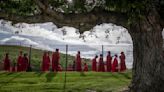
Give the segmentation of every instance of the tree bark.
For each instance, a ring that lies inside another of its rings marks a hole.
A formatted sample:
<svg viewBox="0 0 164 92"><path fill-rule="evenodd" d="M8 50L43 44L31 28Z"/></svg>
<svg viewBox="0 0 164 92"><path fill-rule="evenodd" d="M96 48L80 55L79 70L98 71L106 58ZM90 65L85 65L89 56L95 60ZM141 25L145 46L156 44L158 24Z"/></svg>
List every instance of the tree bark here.
<svg viewBox="0 0 164 92"><path fill-rule="evenodd" d="M130 92L164 92L164 68L163 49L162 27L160 24L158 14L153 10L142 20L136 21L136 24L131 25L130 32L133 42L133 53L134 57L132 77L132 82L130 88ZM155 15L152 15L153 14Z"/></svg>

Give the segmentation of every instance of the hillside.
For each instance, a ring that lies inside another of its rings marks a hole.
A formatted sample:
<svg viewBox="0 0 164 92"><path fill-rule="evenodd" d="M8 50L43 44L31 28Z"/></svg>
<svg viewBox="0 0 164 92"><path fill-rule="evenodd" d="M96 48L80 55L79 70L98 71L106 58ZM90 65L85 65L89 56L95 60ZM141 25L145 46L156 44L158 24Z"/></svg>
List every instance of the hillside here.
<svg viewBox="0 0 164 92"><path fill-rule="evenodd" d="M9 52L9 55L13 65L14 61L16 63L17 58L19 54L19 52L20 50L24 52L25 53L29 53L29 48L27 47L18 46L0 45L0 62L2 63L4 56L6 52ZM32 69L35 71L39 71L40 69L41 64L42 60L42 56L44 51L42 50L36 49L32 49L31 55L32 57L31 56L31 61ZM66 55L61 53L60 54L60 65L61 63L62 67L66 67L65 66L66 58L65 60ZM75 57L68 55L68 65L71 64L73 64L73 61ZM83 59L83 62L87 62L89 65L90 68L90 63L86 61L89 61L89 59ZM50 57L51 55L52 51L51 53L50 51Z"/></svg>

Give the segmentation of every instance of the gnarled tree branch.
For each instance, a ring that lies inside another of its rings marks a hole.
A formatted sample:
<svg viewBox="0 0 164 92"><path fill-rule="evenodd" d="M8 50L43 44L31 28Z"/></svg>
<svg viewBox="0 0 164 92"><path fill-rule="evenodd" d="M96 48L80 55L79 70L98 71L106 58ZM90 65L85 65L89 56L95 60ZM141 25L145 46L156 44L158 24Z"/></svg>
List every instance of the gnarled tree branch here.
<svg viewBox="0 0 164 92"><path fill-rule="evenodd" d="M126 14L116 12L112 12L106 11L100 8L98 8L95 12L94 10L88 13L72 14L67 14L59 12L53 10L48 7L47 7L39 0L34 0L35 2L41 10L43 12L52 17L56 20L55 23L56 24L60 24L57 26L72 26L76 28L80 28L81 31L85 31L90 29L96 25L96 24L107 23L113 23L117 25L120 25L127 28L128 26L127 27L127 22L128 18L127 18ZM81 25L82 24L84 25Z"/></svg>
<svg viewBox="0 0 164 92"><path fill-rule="evenodd" d="M112 12L106 11L100 8L94 9L90 12L86 13L74 14L67 14L60 12L55 11L51 9L45 5L39 0L34 0L36 4L40 9L43 14L31 16L22 16L13 14L3 13L5 12L0 12L0 19L3 19L10 20L16 23L21 22L33 23L52 22L59 27L66 26L71 26L80 29L81 32L86 31L92 29L95 25L103 23L113 23L117 25L124 26L122 27L128 28L127 24L128 18L125 14L117 12Z"/></svg>

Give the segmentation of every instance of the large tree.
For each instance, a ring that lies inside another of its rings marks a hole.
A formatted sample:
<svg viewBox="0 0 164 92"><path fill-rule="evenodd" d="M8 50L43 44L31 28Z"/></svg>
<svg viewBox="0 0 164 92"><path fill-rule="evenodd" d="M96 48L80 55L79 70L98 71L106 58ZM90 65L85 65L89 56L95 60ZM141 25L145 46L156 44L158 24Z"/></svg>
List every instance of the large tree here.
<svg viewBox="0 0 164 92"><path fill-rule="evenodd" d="M52 22L59 27L66 26L71 26L80 29L81 33L85 31L89 30L97 24L106 23L113 23L125 27L129 32L132 38L134 50L133 51L134 55L134 59L132 76L132 80L129 91L140 92L159 92L164 91L164 61L162 49L163 43L162 34L162 30L164 26L164 0L0 0L0 19L10 20L14 23L24 22L31 23Z"/></svg>

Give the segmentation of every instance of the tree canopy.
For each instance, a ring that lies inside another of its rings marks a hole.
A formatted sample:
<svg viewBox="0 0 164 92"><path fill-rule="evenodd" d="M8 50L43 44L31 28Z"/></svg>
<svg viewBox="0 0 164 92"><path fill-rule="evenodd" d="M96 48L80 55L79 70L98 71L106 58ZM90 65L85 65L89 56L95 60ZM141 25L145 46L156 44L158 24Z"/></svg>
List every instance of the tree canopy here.
<svg viewBox="0 0 164 92"><path fill-rule="evenodd" d="M0 3L0 17L1 19L5 19L13 21L14 23L21 22L33 23L42 22L48 22L50 21L55 23L59 27L67 25L68 26L72 26L76 28L78 28L82 31L85 31L90 29L97 24L104 23L114 23L118 25L120 25L126 28L128 28L131 23L136 23L137 20L143 18L143 15L145 15L149 13L149 9L153 7L157 10L160 15L161 20L164 20L163 16L164 16L164 5L164 0L1 0ZM161 24L163 24L163 21L161 21Z"/></svg>

